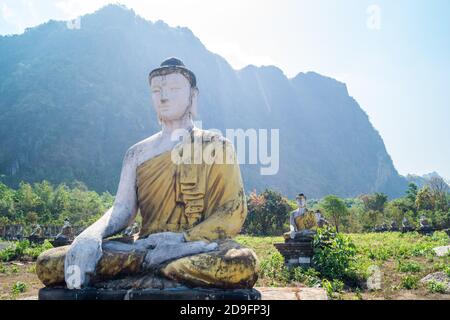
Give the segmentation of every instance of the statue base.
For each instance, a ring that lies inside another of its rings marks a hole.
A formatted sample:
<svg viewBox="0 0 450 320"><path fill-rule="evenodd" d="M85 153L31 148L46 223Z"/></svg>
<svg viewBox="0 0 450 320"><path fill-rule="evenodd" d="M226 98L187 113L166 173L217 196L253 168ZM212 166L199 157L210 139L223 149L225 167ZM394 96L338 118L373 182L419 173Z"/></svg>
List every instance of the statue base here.
<svg viewBox="0 0 450 320"><path fill-rule="evenodd" d="M313 245L313 241L316 231L312 230L302 230L294 234L294 239L290 238L290 233L286 233L284 236L285 240L285 243L275 243L274 245L284 258L285 264L288 268L297 267L308 268L312 267Z"/></svg>
<svg viewBox="0 0 450 320"><path fill-rule="evenodd" d="M38 300L261 300L261 293L254 289L237 289L231 290L213 289L195 288L180 287L168 289L143 289L121 290L111 290L91 288L76 290L70 290L66 288L44 288L39 290Z"/></svg>

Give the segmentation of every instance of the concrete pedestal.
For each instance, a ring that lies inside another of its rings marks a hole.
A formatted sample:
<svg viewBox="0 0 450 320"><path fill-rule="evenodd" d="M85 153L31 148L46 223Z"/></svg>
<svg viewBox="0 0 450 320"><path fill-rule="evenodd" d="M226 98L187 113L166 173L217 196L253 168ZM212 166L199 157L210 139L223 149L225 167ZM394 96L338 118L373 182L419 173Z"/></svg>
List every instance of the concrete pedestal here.
<svg viewBox="0 0 450 320"><path fill-rule="evenodd" d="M169 289L151 289L115 290L110 290L89 288L78 290L71 290L64 288L44 288L39 291L39 300L261 300L261 296L260 292L254 289L246 289L226 290L212 289L194 288L180 287Z"/></svg>

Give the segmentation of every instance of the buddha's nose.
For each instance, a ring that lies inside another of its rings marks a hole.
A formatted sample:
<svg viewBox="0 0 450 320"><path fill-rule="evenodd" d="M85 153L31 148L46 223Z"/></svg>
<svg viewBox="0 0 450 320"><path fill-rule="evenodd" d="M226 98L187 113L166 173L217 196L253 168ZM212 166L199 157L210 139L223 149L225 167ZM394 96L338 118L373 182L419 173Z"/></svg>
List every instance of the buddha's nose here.
<svg viewBox="0 0 450 320"><path fill-rule="evenodd" d="M166 90L162 90L161 93L161 97L160 95L161 99L161 102L167 102L168 100L167 92Z"/></svg>

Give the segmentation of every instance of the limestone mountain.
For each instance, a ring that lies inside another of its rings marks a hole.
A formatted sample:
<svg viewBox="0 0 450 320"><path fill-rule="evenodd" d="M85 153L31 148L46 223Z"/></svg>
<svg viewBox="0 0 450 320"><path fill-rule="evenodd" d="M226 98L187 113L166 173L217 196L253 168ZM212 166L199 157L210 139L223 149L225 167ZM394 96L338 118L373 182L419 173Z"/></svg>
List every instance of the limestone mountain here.
<svg viewBox="0 0 450 320"><path fill-rule="evenodd" d="M153 112L147 80L148 72L169 56L179 57L196 73L200 91L199 110L204 129L216 128L225 133L226 128L280 129L280 154L278 175L260 176L260 165L242 165L243 177L247 191L264 189L268 186L291 196L302 191L312 197L319 197L330 193L342 196L355 196L362 193L378 191L394 196L402 194L406 188L406 180L398 174L380 136L371 124L366 114L349 94L345 84L312 72L302 73L291 79L287 78L280 69L272 66L264 67L249 66L241 70L234 70L224 58L207 50L198 38L187 28L173 28L160 21L152 23L136 15L133 11L117 5L109 5L92 14L83 16L79 28L68 28L66 22L53 21L27 30L24 34L0 37L0 180L14 187L22 180L31 182L46 179L54 183L79 180L98 191L116 192L123 155L129 146L159 130L159 126Z"/></svg>

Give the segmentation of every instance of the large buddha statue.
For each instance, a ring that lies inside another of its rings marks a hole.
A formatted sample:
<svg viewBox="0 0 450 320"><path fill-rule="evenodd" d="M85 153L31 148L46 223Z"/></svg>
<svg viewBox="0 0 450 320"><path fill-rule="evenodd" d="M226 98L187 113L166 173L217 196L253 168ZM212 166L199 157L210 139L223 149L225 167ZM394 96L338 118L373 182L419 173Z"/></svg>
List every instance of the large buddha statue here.
<svg viewBox="0 0 450 320"><path fill-rule="evenodd" d="M179 284L189 287L203 287L227 289L239 289L252 288L257 279L257 258L253 251L242 247L231 239L239 233L247 214L245 195L239 167L232 144L218 133L199 129L194 126L193 119L197 113L198 90L195 75L178 59L170 57L148 75L154 108L162 128L160 132L130 147L125 155L114 205L97 221L77 236L71 245L52 249L45 252L38 258L36 270L39 278L46 286L65 286L69 289L85 288L107 281L115 281L131 276L140 277L135 287L152 287L158 278L158 289ZM142 225L139 233L130 243L112 237L134 223L138 213L142 218Z"/></svg>

